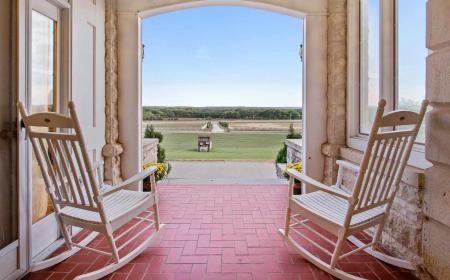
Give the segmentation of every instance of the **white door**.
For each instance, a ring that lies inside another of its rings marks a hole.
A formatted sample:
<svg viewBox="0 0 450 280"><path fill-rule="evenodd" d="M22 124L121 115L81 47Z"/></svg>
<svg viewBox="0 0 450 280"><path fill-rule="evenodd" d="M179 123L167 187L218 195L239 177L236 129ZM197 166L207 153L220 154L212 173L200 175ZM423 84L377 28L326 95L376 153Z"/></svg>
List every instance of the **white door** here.
<svg viewBox="0 0 450 280"><path fill-rule="evenodd" d="M29 0L28 19L28 42L27 46L28 50L27 69L28 74L26 98L27 108L30 114L41 112L60 112L59 69L59 9L55 6L44 0ZM31 194L31 220L32 224L31 231L31 259L35 258L55 241L59 236L59 232L56 220L49 197L45 189L45 184L35 157L30 145L28 145L28 175Z"/></svg>
<svg viewBox="0 0 450 280"><path fill-rule="evenodd" d="M81 0L72 2L72 94L71 99L75 104L85 139L87 148L91 159L94 162L102 160L102 150L105 140L105 97L104 93L105 89L105 57L104 46L105 42L104 31L105 5L104 1L98 1Z"/></svg>

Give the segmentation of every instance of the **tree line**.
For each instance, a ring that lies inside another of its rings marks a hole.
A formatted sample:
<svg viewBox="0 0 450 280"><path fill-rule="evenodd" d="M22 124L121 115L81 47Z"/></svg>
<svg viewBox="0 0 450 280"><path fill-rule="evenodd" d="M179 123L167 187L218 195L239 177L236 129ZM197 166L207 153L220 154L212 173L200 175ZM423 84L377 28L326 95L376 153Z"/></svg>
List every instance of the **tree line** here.
<svg viewBox="0 0 450 280"><path fill-rule="evenodd" d="M291 120L301 119L302 113L302 108L269 108L235 107L157 107L143 106L143 120L175 120L181 118L213 119L238 119L261 120Z"/></svg>

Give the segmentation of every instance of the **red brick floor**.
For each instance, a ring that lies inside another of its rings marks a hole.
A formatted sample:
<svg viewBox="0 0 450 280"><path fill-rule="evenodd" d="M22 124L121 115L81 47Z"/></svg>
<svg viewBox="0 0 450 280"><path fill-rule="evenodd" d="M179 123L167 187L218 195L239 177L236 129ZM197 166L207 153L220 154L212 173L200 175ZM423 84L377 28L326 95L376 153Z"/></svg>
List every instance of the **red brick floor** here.
<svg viewBox="0 0 450 280"><path fill-rule="evenodd" d="M287 187L282 185L270 186L164 186L159 187L161 219L167 226L147 249L138 257L106 279L193 279L239 279L333 279L328 275L321 271L301 257L277 235L277 229L283 226ZM71 279L77 275L101 267L110 260L91 252L81 251L68 260L49 269L29 274L25 279ZM370 279L386 280L393 279L415 279L408 272L387 265L364 253L359 253L339 263L340 268L348 272ZM103 238L100 237L93 241L93 246L99 247L106 246ZM348 244L345 251L352 247Z"/></svg>

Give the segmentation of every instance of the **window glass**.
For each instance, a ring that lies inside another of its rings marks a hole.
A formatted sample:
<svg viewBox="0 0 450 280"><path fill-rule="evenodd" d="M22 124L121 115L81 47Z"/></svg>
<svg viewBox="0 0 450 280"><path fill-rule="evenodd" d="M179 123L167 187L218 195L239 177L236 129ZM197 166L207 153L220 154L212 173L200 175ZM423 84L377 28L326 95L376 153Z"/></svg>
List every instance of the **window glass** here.
<svg viewBox="0 0 450 280"><path fill-rule="evenodd" d="M419 110L421 103L425 96L425 78L427 49L425 45L426 27L426 0L397 0L397 32L396 36L397 40L397 80L396 109L401 109L417 111ZM425 138L423 124L416 141L423 143Z"/></svg>
<svg viewBox="0 0 450 280"><path fill-rule="evenodd" d="M33 10L31 24L31 67L32 71L31 76L31 113L55 111L56 91L55 87L56 77L56 59L55 55L56 45L56 22L50 18L38 12ZM52 212L53 210L49 197L45 189L45 184L36 158L34 152L32 154L32 223L36 222Z"/></svg>
<svg viewBox="0 0 450 280"><path fill-rule="evenodd" d="M379 95L380 67L379 63L380 43L380 5L379 0L362 0L360 8L361 8L360 18L361 22L360 35L360 69L361 81L360 85L361 89L360 102L360 132L365 134L369 133L375 115L376 109L379 99Z"/></svg>
<svg viewBox="0 0 450 280"><path fill-rule="evenodd" d="M53 20L38 12L32 10L32 58L31 62L32 72L32 113L50 111L54 111L54 31L55 33L54 26L55 24Z"/></svg>

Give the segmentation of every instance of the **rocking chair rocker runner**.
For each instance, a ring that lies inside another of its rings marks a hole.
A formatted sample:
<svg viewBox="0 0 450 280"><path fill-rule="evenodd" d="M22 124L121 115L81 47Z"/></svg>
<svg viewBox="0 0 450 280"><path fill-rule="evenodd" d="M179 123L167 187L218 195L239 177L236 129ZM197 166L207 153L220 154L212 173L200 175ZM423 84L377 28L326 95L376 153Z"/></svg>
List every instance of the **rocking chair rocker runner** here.
<svg viewBox="0 0 450 280"><path fill-rule="evenodd" d="M18 105L28 136L30 140L55 212L56 217L64 242L68 250L56 256L43 260L45 256L33 260L31 271L43 269L56 264L68 258L81 249L85 249L101 254L112 257L112 263L98 270L78 276L76 279L98 279L115 271L130 261L147 248L150 242L160 231L163 226L159 221L158 208L158 199L155 180L155 174L156 168L152 167L137 174L125 181L115 186L104 185L100 171L101 164L96 167L91 164L80 127L74 104L69 102L70 117L55 113L38 113L28 116L23 104L19 102ZM142 236L154 225L157 231L145 238L136 248L121 258L118 253L135 239ZM131 184L142 180L150 176L151 181L151 193L126 190L125 188ZM98 233L104 234L109 246L109 250L101 250L86 246ZM86 238L77 243L73 242L68 226L72 226L93 231ZM113 232L122 226L129 223L132 225L114 236ZM46 128L46 133L41 129L35 128ZM129 232L134 235L130 238ZM117 241L121 242L119 247Z"/></svg>
<svg viewBox="0 0 450 280"><path fill-rule="evenodd" d="M338 261L362 250L385 262L408 269L414 269L409 262L385 254L376 250L383 228L386 219L389 213L412 148L425 114L428 101L424 99L419 113L408 111L394 111L383 116L386 100L380 100L365 152L360 167L345 161L337 160L339 166L337 182L334 186L329 187L293 169L287 171L290 177L289 198L284 229L279 230L280 234L288 240L298 251L305 258L321 269L332 275L341 279L362 279L340 270L336 266ZM296 241L293 237L293 232L332 258L329 263L319 258ZM350 194L343 186L343 173L346 168L359 174ZM310 193L293 196L293 189L294 179L299 180L317 190ZM371 242L366 245L353 235L374 226L378 226ZM298 229L298 227L308 230L334 247L334 252L329 251ZM336 241L332 241L310 225L309 221L338 237ZM346 239L355 244L357 248L342 255L341 250ZM382 129L395 127L395 130ZM409 125L406 129L403 125Z"/></svg>

